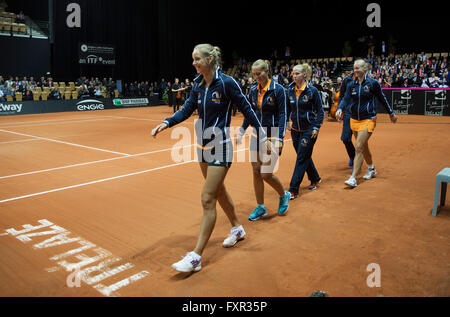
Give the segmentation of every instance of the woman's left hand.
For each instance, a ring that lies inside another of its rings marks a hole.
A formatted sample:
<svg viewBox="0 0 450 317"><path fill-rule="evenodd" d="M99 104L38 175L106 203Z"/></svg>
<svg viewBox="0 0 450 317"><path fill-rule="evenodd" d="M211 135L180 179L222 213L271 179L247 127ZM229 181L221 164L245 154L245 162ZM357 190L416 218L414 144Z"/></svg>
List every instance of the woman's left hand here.
<svg viewBox="0 0 450 317"><path fill-rule="evenodd" d="M283 142L277 140L273 142L272 142L269 140L267 140L266 143L267 153L270 154L272 153L272 150L274 150L278 153L280 153L283 147Z"/></svg>

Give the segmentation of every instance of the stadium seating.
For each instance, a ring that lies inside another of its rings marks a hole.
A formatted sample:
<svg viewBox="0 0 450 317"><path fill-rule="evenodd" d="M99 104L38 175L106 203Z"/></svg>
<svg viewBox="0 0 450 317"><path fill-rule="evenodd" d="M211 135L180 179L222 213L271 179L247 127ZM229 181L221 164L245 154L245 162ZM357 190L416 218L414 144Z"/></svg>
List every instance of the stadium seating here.
<svg viewBox="0 0 450 317"><path fill-rule="evenodd" d="M3 25L3 30L6 31L11 31L12 27L12 24L8 22L4 22Z"/></svg>
<svg viewBox="0 0 450 317"><path fill-rule="evenodd" d="M40 99L40 95L41 97L42 92L37 89L33 91L33 100L35 101L39 101Z"/></svg>
<svg viewBox="0 0 450 317"><path fill-rule="evenodd" d="M11 12L7 12L3 11L5 9L1 7L0 12L0 31L9 32L21 33L25 33L27 32L27 28L25 24L21 23L16 23L16 14Z"/></svg>

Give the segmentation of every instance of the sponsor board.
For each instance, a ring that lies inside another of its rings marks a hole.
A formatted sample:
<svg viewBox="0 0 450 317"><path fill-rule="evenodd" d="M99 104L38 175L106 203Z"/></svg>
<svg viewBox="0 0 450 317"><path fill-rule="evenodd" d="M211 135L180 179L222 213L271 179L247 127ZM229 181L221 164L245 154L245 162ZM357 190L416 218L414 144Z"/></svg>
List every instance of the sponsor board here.
<svg viewBox="0 0 450 317"><path fill-rule="evenodd" d="M420 115L439 116L450 116L450 108L447 94L449 90L444 88L438 89L408 88L410 89L398 88L390 88L382 90L393 109L395 113L400 114ZM385 108L378 103L378 113L386 113Z"/></svg>
<svg viewBox="0 0 450 317"><path fill-rule="evenodd" d="M141 98L139 99L115 99L113 100L113 104L116 106L130 107L131 106L146 106L150 103L149 102L148 98Z"/></svg>
<svg viewBox="0 0 450 317"><path fill-rule="evenodd" d="M447 97L447 90L435 90L433 91L425 91L425 110L424 108L425 115L443 116L444 112L448 112L449 104Z"/></svg>
<svg viewBox="0 0 450 317"><path fill-rule="evenodd" d="M23 105L23 103L0 103L0 112L2 115L17 114L21 113Z"/></svg>
<svg viewBox="0 0 450 317"><path fill-rule="evenodd" d="M88 99L90 100L84 100L77 103L77 110L80 111L88 111L99 110L103 110L105 109L105 105L100 101L92 99Z"/></svg>

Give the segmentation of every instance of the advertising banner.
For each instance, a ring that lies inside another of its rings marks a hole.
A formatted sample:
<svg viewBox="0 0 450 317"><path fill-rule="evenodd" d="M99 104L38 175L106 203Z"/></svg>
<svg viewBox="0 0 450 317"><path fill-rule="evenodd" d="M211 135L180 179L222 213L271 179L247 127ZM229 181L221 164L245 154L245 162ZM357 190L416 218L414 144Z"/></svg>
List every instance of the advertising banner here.
<svg viewBox="0 0 450 317"><path fill-rule="evenodd" d="M76 111L89 111L109 109L114 109L111 99L95 98L97 99L73 100L58 100L38 101L4 102L0 102L0 116L13 115L47 113L61 112Z"/></svg>
<svg viewBox="0 0 450 317"><path fill-rule="evenodd" d="M79 64L84 65L92 66L96 65L111 66L115 66L116 62L115 57L115 47L111 45L99 44L95 44L79 43Z"/></svg>
<svg viewBox="0 0 450 317"><path fill-rule="evenodd" d="M450 109L449 105L450 89L446 88L435 89L417 88L404 89L400 88L385 88L383 91L395 113L400 114L425 115L438 116L450 116ZM385 113L384 107L378 105L378 112Z"/></svg>
<svg viewBox="0 0 450 317"><path fill-rule="evenodd" d="M50 113L57 112L80 111L93 111L109 109L116 109L132 107L136 107L155 106L160 104L159 98L153 96L152 97L136 99L121 99L99 98L90 98L74 100L59 100L37 101L26 101L0 102L0 116L27 114Z"/></svg>

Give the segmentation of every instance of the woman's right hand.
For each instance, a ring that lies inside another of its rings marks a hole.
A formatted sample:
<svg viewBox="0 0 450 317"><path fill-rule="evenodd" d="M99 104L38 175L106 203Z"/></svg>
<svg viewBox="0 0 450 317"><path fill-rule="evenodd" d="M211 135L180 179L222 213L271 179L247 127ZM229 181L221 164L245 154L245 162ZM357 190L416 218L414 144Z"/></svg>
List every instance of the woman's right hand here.
<svg viewBox="0 0 450 317"><path fill-rule="evenodd" d="M335 114L335 118L336 116L337 121L341 121L342 117L342 110L340 109L338 109Z"/></svg>
<svg viewBox="0 0 450 317"><path fill-rule="evenodd" d="M156 138L156 135L160 132L168 128L168 125L164 122L160 124L152 130L152 133L151 131L153 137Z"/></svg>

